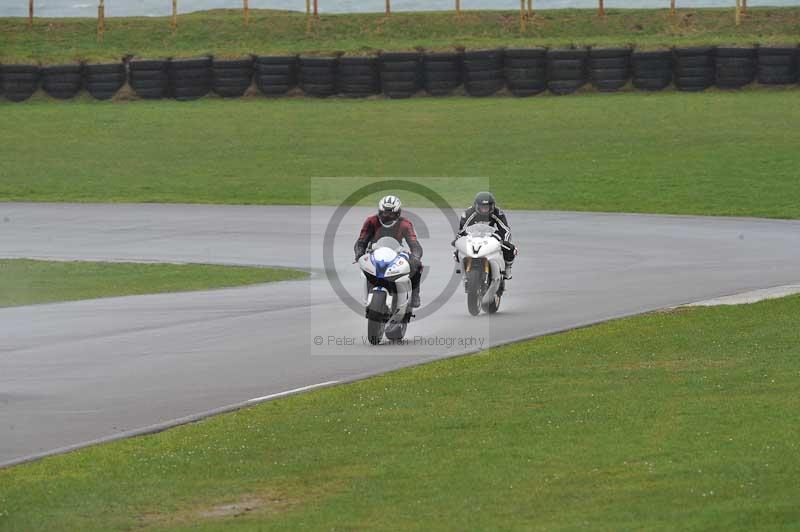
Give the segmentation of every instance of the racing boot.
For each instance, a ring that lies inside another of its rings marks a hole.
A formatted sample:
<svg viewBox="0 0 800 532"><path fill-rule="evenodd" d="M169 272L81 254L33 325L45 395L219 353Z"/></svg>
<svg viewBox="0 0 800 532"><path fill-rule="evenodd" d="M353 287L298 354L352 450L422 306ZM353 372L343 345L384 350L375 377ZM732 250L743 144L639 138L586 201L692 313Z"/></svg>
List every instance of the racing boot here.
<svg viewBox="0 0 800 532"><path fill-rule="evenodd" d="M513 265L513 262L507 262L505 266L504 276L503 278L504 280L508 280L512 279L511 273L511 269Z"/></svg>
<svg viewBox="0 0 800 532"><path fill-rule="evenodd" d="M421 304L419 292L419 286L412 288L412 292L411 303L412 308L417 308L421 306Z"/></svg>

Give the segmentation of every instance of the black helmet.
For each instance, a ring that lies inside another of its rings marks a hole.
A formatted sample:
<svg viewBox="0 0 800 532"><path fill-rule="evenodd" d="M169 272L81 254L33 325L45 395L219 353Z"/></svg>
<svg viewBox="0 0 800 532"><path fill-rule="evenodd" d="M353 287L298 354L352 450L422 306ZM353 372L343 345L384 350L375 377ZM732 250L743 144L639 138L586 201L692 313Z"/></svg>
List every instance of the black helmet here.
<svg viewBox="0 0 800 532"><path fill-rule="evenodd" d="M400 200L397 196L389 195L384 197L379 201L378 208L378 217L381 224L385 227L392 227L399 219L402 212L402 205Z"/></svg>
<svg viewBox="0 0 800 532"><path fill-rule="evenodd" d="M474 200L474 206L476 213L480 216L486 216L493 212L495 208L495 197L489 192L484 191L477 194Z"/></svg>

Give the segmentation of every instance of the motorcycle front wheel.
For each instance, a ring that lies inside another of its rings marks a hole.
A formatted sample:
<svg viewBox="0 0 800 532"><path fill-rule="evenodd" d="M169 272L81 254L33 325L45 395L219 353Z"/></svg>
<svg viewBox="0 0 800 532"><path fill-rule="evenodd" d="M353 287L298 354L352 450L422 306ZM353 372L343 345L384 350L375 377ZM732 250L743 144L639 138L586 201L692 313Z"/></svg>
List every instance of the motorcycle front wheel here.
<svg viewBox="0 0 800 532"><path fill-rule="evenodd" d="M373 345L379 344L383 337L385 329L385 322L382 317L385 315L386 301L386 291L378 291L374 293L367 312L368 320L367 334L369 343Z"/></svg>
<svg viewBox="0 0 800 532"><path fill-rule="evenodd" d="M472 316L476 316L480 313L481 307L481 299L480 294L483 281L484 272L482 270L482 266L480 263L476 264L477 261L473 261L472 268L466 273L467 283L467 299L468 311Z"/></svg>

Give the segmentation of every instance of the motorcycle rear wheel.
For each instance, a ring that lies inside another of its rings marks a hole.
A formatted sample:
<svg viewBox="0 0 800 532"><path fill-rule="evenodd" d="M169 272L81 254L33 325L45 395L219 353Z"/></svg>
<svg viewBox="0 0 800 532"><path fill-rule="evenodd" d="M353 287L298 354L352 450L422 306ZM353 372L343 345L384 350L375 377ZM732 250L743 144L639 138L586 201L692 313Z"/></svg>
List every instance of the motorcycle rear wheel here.
<svg viewBox="0 0 800 532"><path fill-rule="evenodd" d="M490 314L496 313L499 309L501 301L501 296L495 295L494 300L489 303L483 306L484 311Z"/></svg>
<svg viewBox="0 0 800 532"><path fill-rule="evenodd" d="M391 328L385 330L385 334L387 338L392 341L398 341L403 339L406 333L408 323L403 323Z"/></svg>

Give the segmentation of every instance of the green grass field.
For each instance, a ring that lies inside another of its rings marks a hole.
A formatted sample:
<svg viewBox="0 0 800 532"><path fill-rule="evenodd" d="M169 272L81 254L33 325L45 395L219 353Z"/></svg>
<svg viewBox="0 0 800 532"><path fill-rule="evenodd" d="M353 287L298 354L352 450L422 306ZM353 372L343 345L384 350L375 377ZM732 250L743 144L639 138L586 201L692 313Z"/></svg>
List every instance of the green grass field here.
<svg viewBox="0 0 800 532"><path fill-rule="evenodd" d="M453 12L379 14L323 15L314 24L311 32L307 32L305 14L263 10L252 10L250 29L243 30L241 11L221 10L181 15L177 32L172 31L169 18L110 18L104 44L97 43L95 19L37 19L33 30L28 29L26 19L0 18L0 62L40 62L48 64L81 60L92 61L117 60L126 55L145 57L184 57L212 53L224 57L235 57L247 54L343 52L350 54L369 54L381 50L476 48L501 46L634 45L646 48L696 44L797 44L800 25L800 8L751 8L741 26L735 27L733 7L726 9L681 9L674 18L667 10L609 10L606 18L598 18L596 10L567 10L539 11L524 35L519 32L518 11L465 11L458 20Z"/></svg>
<svg viewBox="0 0 800 532"><path fill-rule="evenodd" d="M788 530L800 523L799 484L800 369L797 336L800 296L745 306L655 313L504 347L477 355L434 363L351 384L291 397L147 437L120 441L0 471L0 530L108 530L112 529L231 530L365 529L392 530L588 529L597 530Z"/></svg>
<svg viewBox="0 0 800 532"><path fill-rule="evenodd" d="M107 297L211 289L302 278L308 275L303 272L285 269L202 265L78 262L55 262L18 259L0 259L0 307L4 307Z"/></svg>
<svg viewBox="0 0 800 532"><path fill-rule="evenodd" d="M466 98L355 101L299 99L226 101L211 98L186 104L173 101L114 103L79 101L59 103L0 104L0 113L11 127L0 128L0 201L189 202L257 204L308 204L311 200L309 180L315 177L452 177L485 177L505 208L550 209L754 216L800 218L800 182L797 178L800 137L800 90L761 89L734 92L590 94L556 97L470 99ZM314 195L313 202L333 203L336 198ZM464 191L464 203L474 191Z"/></svg>

